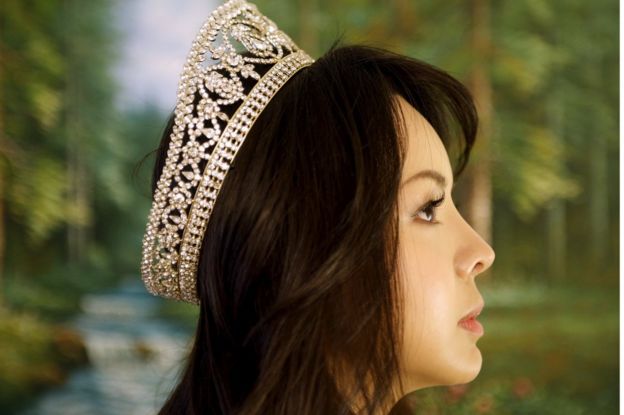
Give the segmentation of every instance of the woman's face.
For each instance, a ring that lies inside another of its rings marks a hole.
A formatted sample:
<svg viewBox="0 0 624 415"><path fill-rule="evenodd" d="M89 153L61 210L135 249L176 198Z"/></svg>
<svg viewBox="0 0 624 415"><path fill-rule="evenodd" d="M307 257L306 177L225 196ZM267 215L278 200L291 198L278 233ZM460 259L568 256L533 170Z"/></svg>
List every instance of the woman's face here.
<svg viewBox="0 0 624 415"><path fill-rule="evenodd" d="M408 142L407 157L403 168L399 202L399 223L400 269L405 296L404 335L402 349L403 376L406 392L430 386L467 383L474 379L481 370L482 356L476 344L481 334L470 331L458 325L459 320L475 307L483 304L483 299L476 286L475 277L491 266L495 257L494 249L461 217L451 198L453 183L452 170L447 153L439 136L424 117L402 98L398 97L405 119ZM429 175L413 176L424 171L432 171L444 180L437 180ZM443 197L444 201L436 208L426 208L427 204Z"/></svg>

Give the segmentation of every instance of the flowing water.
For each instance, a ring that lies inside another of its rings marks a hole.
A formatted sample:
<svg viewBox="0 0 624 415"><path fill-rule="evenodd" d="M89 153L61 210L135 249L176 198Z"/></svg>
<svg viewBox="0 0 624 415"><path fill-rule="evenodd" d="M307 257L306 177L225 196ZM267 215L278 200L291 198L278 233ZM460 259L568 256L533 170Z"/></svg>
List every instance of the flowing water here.
<svg viewBox="0 0 624 415"><path fill-rule="evenodd" d="M166 398L175 382L187 351L192 333L156 316L157 308L162 300L147 293L139 278L125 282L112 292L85 296L82 301L83 312L68 324L81 333L85 341L89 358L92 364L88 367L72 372L67 382L61 387L47 391L19 415L112 415L127 414L140 415L155 414Z"/></svg>

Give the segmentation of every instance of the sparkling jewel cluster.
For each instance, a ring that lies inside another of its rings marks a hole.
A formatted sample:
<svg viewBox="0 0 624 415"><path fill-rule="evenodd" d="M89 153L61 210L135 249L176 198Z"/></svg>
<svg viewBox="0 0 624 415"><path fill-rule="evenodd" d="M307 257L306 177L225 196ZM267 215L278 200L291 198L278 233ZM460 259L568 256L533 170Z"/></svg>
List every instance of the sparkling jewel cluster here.
<svg viewBox="0 0 624 415"><path fill-rule="evenodd" d="M164 167L156 188L143 241L141 270L143 282L150 293L166 298L199 304L196 289L196 275L202 241L212 209L224 179L237 152L254 122L265 106L286 81L300 69L311 64L313 59L297 47L292 40L252 4L242 0L230 0L215 10L203 25L191 48L180 79L173 127ZM262 77L257 73L255 64L271 64L270 68ZM242 78L257 81L247 94L243 87ZM231 118L223 111L223 107L233 105L236 109Z"/></svg>

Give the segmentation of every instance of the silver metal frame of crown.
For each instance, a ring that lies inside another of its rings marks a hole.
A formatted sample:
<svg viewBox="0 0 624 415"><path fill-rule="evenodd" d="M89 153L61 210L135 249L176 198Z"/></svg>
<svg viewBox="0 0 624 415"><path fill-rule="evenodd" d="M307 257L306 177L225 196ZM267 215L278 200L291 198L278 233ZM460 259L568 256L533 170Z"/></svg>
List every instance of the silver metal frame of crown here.
<svg viewBox="0 0 624 415"><path fill-rule="evenodd" d="M236 154L257 117L277 91L300 69L315 62L268 18L260 13L255 5L242 0L230 0L213 11L201 28L191 48L180 79L176 106L174 112L174 124L163 170L157 184L143 241L141 272L144 283L150 293L163 297L199 304L196 289L196 277L202 240L215 202L223 181ZM248 94L244 93L242 78L258 80ZM274 64L262 77L256 72L254 64ZM230 119L222 110L225 105L239 105ZM202 96L194 106L195 94ZM200 171L200 163L205 163L204 172ZM249 52L250 56L242 56L241 52Z"/></svg>

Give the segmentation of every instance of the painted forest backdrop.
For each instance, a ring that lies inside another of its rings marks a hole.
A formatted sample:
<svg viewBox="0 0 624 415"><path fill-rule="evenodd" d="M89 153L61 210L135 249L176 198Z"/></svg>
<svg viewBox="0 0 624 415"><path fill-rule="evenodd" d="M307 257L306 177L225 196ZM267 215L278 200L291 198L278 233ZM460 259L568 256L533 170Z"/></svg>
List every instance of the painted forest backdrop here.
<svg viewBox="0 0 624 415"><path fill-rule="evenodd" d="M362 42L384 47L436 64L467 84L477 100L481 123L480 135L466 172L461 176L454 198L465 218L495 247L497 259L483 281L486 335L479 343L485 359L482 375L470 386L443 388L414 394L413 400L434 413L551 414L616 413L618 401L619 139L619 82L618 3L614 0L512 0L388 0L300 0L296 1L258 0L257 5L312 56L319 56L341 34L347 43ZM119 88L112 71L124 40L114 24L116 2L103 0L24 1L2 0L0 10L0 413L27 406L45 391L63 387L73 370L89 364L89 351L79 333L64 323L82 312L85 295L109 290L127 278L139 279L140 244L149 205L149 183L153 157L140 161L156 147L168 113L151 104L121 110L114 104ZM164 304L158 316L191 327L195 310Z"/></svg>

